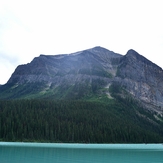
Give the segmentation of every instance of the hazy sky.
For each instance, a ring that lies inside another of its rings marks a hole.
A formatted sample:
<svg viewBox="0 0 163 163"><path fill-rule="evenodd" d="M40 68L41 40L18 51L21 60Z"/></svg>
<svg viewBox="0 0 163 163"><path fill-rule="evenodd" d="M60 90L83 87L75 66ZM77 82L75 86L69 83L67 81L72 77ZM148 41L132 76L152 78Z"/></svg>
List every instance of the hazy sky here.
<svg viewBox="0 0 163 163"><path fill-rule="evenodd" d="M101 46L118 53L125 55L129 49L133 49L153 62L163 68L163 62L161 58L163 54L163 9L162 0L0 0L0 84L5 84L18 65L29 63L33 58L38 56L41 54L53 55L57 54L70 53L90 48L97 46Z"/></svg>

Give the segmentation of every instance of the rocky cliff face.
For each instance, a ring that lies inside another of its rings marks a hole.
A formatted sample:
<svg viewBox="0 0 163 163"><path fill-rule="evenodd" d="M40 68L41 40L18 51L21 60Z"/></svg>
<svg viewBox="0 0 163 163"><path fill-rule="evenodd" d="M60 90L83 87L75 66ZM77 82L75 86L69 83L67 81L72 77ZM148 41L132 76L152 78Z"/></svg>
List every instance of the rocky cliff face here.
<svg viewBox="0 0 163 163"><path fill-rule="evenodd" d="M107 94L111 98L109 92L109 88L114 82L122 87L134 98L139 100L152 109L154 108L158 111L162 111L163 105L163 70L159 67L142 56L133 50L129 50L125 56L113 52L101 47L96 47L94 48L70 54L58 55L51 56L45 55L41 55L38 57L34 58L32 62L25 65L18 66L5 86L1 86L0 98L17 98L44 97L61 98L59 99L68 98L79 98L93 94Z"/></svg>
<svg viewBox="0 0 163 163"><path fill-rule="evenodd" d="M54 82L60 78L66 78L67 80L71 80L73 81L78 79L79 77L82 81L81 76L88 76L91 78L96 76L96 77L108 75L109 76L114 75L115 77L116 70L115 66L112 63L112 59L121 57L121 55L115 53L103 48L99 47L94 47L96 48L85 50L80 52L64 55L57 55L51 56L41 55L33 60L31 63L25 65L21 65L17 67L15 71L9 80L8 83L15 83L22 84L28 82L40 82L44 81L49 83L53 83ZM105 72L107 74L102 74Z"/></svg>
<svg viewBox="0 0 163 163"><path fill-rule="evenodd" d="M145 58L133 50L129 50L126 55L122 57L119 65L118 68L117 74L119 82L124 86L125 86L126 90L132 94L132 95L138 99L139 99L147 104L152 104L158 106L163 107L163 72L161 68Z"/></svg>

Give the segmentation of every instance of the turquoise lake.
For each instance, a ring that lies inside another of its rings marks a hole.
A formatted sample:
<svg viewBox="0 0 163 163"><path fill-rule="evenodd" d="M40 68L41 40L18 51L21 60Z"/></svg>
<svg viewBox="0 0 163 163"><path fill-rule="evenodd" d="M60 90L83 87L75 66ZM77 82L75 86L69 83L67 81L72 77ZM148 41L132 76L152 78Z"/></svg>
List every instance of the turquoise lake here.
<svg viewBox="0 0 163 163"><path fill-rule="evenodd" d="M163 144L75 144L53 143L16 143L0 142L0 163L163 163Z"/></svg>

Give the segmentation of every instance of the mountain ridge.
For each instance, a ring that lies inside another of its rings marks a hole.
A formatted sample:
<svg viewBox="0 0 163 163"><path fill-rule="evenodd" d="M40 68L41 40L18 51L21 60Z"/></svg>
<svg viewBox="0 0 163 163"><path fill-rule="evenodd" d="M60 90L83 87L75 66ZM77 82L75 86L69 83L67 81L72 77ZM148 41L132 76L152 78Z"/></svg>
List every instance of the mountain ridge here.
<svg viewBox="0 0 163 163"><path fill-rule="evenodd" d="M30 63L18 66L15 70L8 81L5 85L1 87L0 99L25 98L35 97L40 98L48 97L56 99L78 99L89 96L91 94L95 94L99 96L104 95L110 94L108 85L112 85L113 83L125 88L128 93L134 98L142 102L150 108L153 109L158 112L162 112L163 104L163 70L158 66L147 59L132 49L128 50L125 56L106 49L101 46L96 47L73 53L68 54L52 55L46 55L42 54L38 57L35 57ZM34 87L31 90L27 88ZM33 86L36 84L38 86Z"/></svg>

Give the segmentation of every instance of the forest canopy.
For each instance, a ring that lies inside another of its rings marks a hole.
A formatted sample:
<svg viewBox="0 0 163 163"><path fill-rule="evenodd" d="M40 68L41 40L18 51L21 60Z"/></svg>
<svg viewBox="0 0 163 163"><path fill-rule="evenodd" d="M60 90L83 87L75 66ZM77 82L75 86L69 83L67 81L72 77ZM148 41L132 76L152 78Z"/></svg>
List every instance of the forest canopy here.
<svg viewBox="0 0 163 163"><path fill-rule="evenodd" d="M110 100L107 102L90 101L78 100L74 101L70 101L42 100L34 100L12 100L0 101L0 141L17 141L56 142L91 143L157 143L163 141L163 130L161 126L162 122L157 121L157 125L151 124L151 122L139 116L136 112L143 112L147 116L154 120L151 113L141 110L137 105L132 102L126 105L125 101L121 100Z"/></svg>

